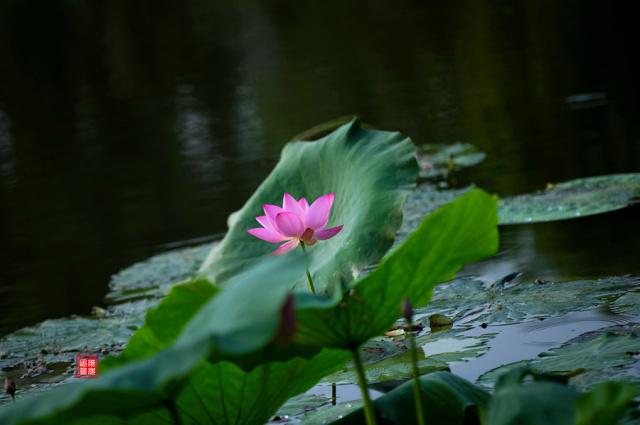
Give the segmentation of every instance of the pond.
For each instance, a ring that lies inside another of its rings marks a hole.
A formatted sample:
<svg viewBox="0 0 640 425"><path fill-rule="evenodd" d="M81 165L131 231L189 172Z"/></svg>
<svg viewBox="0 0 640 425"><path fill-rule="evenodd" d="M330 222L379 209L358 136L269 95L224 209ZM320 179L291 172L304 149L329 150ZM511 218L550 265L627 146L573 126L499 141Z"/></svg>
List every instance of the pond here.
<svg viewBox="0 0 640 425"><path fill-rule="evenodd" d="M405 2L391 6L379 2L291 3L247 3L237 7L200 1L153 3L123 1L86 5L70 2L12 1L0 6L0 166L0 335L47 318L90 313L92 306L103 305L110 276L126 266L168 249L214 239L226 230L226 217L241 206L272 168L283 145L297 133L316 124L342 115L355 114L376 127L403 131L417 143L472 143L488 154L484 163L451 176L450 184L457 188L473 183L502 196L543 189L547 183L587 176L640 170L637 65L626 56L635 49L631 36L631 13L596 1L541 5L536 2L495 2L490 6L471 1L458 5ZM563 280L640 272L638 206L608 214L566 222L513 226L502 230L500 256L469 270L493 280L517 270L535 278Z"/></svg>

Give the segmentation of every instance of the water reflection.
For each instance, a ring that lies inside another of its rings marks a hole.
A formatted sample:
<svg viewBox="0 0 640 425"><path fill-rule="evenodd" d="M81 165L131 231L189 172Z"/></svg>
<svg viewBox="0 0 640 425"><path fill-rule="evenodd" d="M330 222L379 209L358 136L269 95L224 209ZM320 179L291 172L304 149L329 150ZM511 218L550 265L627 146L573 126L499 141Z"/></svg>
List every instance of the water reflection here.
<svg viewBox="0 0 640 425"><path fill-rule="evenodd" d="M539 354L559 346L568 341L580 335L616 325L628 323L637 320L637 316L616 315L600 310L589 310L569 313L561 317L547 319L543 322L529 322L513 325L488 326L485 330L479 327L461 334L465 336L474 337L490 334L496 335L488 341L488 351L479 357L463 362L450 363L450 368L453 373L475 383L481 375L502 365L536 358ZM425 352L429 352L429 347L425 347Z"/></svg>
<svg viewBox="0 0 640 425"><path fill-rule="evenodd" d="M494 2L491 6L472 0L457 4L354 2L259 2L163 1L55 2L40 0L9 0L0 4L0 206L0 333L49 317L88 312L92 305L101 304L110 273L156 252L158 245L223 232L227 215L238 208L268 172L283 143L299 131L334 117L354 113L382 128L402 130L418 143L468 141L487 151L489 160L480 167L460 174L454 184L476 183L505 195L541 188L549 181L640 169L640 147L637 123L637 65L628 58L634 50L629 10L599 2ZM534 273L577 274L596 258L609 265L593 273L630 272L637 261L638 242L605 219L594 219L584 224L508 229L502 239L507 250L526 252L515 268L530 267ZM589 93L603 93L607 101L573 108L566 99ZM637 221L637 209L624 219L627 224Z"/></svg>

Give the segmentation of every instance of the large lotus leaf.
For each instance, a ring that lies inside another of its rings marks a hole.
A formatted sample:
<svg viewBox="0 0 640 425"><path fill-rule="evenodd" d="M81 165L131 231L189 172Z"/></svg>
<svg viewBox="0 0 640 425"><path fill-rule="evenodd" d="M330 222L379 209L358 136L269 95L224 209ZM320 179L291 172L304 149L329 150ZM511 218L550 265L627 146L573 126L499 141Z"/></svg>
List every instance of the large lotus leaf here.
<svg viewBox="0 0 640 425"><path fill-rule="evenodd" d="M285 302L291 281L304 272L305 262L302 255L293 254L288 256L267 258L234 280L234 284L227 286L201 308L182 335L173 345L146 359L136 360L149 352L157 351L158 346L143 339L135 343L146 348L132 355L129 363L110 369L95 380L61 387L35 396L26 398L0 411L0 423L15 423L24 419L38 420L56 412L63 418L71 418L91 414L112 414L129 415L154 406L162 406L176 394L189 372L212 352L225 352L238 355L261 349L275 337L281 317L280 311ZM189 313L175 312L186 305L182 302L167 301L161 310L161 315L180 321L188 321ZM269 296L263 296L251 303L247 302L247 296L256 293L261 289L262 285L270 286ZM172 325L158 340L168 342L172 340L181 327ZM154 317L153 313L147 324L150 328L163 325L164 317ZM114 402L121 397L127 402ZM101 406L92 410L95 403ZM156 335L161 331L155 327Z"/></svg>
<svg viewBox="0 0 640 425"><path fill-rule="evenodd" d="M410 140L397 133L363 129L356 119L321 139L313 142L291 142L284 149L279 163L234 218L232 226L218 247L214 248L201 268L201 272L218 284L223 284L258 259L272 252L277 247L247 234L247 230L258 225L255 217L263 214L262 204L281 204L284 192L311 200L334 191L336 195L330 218L330 225L344 224L343 230L330 240L320 242L309 248L311 271L318 291L323 293L340 283L351 281L360 269L378 261L391 245L401 221L404 198L415 185L417 170L414 147ZM301 289L306 288L304 277L298 281Z"/></svg>
<svg viewBox="0 0 640 425"><path fill-rule="evenodd" d="M424 183L417 186L415 190L407 197L403 213L403 221L401 227L398 232L395 243L397 245L403 241L406 237L418 227L426 215L428 215L442 206L456 199L472 188L466 187L462 189L453 189L439 190L436 185L428 183Z"/></svg>
<svg viewBox="0 0 640 425"><path fill-rule="evenodd" d="M190 349L174 350L166 350L150 358L130 363L102 374L99 378L61 386L42 393L21 399L0 409L0 423L7 425L31 423L44 424L65 424L82 417L96 415L129 415L146 410L163 406L172 398L173 387L183 380L198 362L202 358L207 354L208 347L204 344L194 345Z"/></svg>
<svg viewBox="0 0 640 425"><path fill-rule="evenodd" d="M176 398L180 406L193 415L197 415L199 424L250 424L261 425L268 421L289 398L308 390L324 376L342 367L349 357L347 353L334 350L324 350L310 359L295 358L284 362L272 362L264 364L248 372L229 362L209 363L198 368L190 377L189 385L183 386L183 392ZM185 416L185 422L189 416Z"/></svg>
<svg viewBox="0 0 640 425"><path fill-rule="evenodd" d="M421 376L420 381L425 418L425 423L436 425L467 425L480 424L480 411L487 405L490 395L485 390L467 381L448 372L437 372ZM409 381L398 387L374 401L374 408L381 423L388 424L416 424L415 405L413 389L413 382ZM363 409L360 409L333 423L340 424L361 424L365 422Z"/></svg>
<svg viewBox="0 0 640 425"><path fill-rule="evenodd" d="M148 309L144 325L136 331L129 341L124 351L117 357L113 356L105 358L101 363L102 371L139 359L151 356L173 343L187 323L205 303L218 292L218 288L214 286L206 280L202 279L195 280L175 285L157 307Z"/></svg>
<svg viewBox="0 0 640 425"><path fill-rule="evenodd" d="M440 283L451 279L463 264L484 258L495 253L498 246L496 199L480 190L473 190L451 203L444 206L426 218L420 226L406 241L391 252L376 269L356 282L354 286L338 304L329 299L323 303L318 297L307 296L299 298L298 327L294 340L303 344L352 349L387 330L399 316L402 299L407 298L416 306L423 305L430 299L432 288Z"/></svg>
<svg viewBox="0 0 640 425"><path fill-rule="evenodd" d="M348 357L347 353L327 349L310 359L295 358L285 362L274 362L265 364L248 372L229 362L210 363L197 361L206 354L206 344L196 344L189 350L166 350L148 359L132 362L103 374L99 379L54 389L36 397L31 397L12 404L0 410L0 421L3 425L24 424L100 424L123 423L139 425L170 418L168 406L173 404L183 423L216 424L230 425L239 423L260 425L266 422L288 398L307 390L324 376L343 366ZM196 364L190 374L185 373Z"/></svg>

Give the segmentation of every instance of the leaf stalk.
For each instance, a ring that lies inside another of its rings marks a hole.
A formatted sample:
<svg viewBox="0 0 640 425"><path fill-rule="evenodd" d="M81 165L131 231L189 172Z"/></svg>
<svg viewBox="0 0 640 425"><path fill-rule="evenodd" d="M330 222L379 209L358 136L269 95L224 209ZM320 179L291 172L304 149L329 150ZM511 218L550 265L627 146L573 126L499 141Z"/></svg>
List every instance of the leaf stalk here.
<svg viewBox="0 0 640 425"><path fill-rule="evenodd" d="M358 348L354 348L352 352L353 361L356 371L364 405L365 416L367 425L376 425L376 417L372 401L369 394L365 372Z"/></svg>

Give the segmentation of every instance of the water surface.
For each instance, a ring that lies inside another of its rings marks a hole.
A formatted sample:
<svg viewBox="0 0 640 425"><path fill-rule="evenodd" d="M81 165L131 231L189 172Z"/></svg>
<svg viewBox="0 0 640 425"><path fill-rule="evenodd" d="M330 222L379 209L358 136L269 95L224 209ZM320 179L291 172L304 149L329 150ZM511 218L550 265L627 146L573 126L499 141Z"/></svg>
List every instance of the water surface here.
<svg viewBox="0 0 640 425"><path fill-rule="evenodd" d="M505 196L543 188L550 181L640 170L639 113L634 14L620 7L593 1L543 2L536 1L487 3L470 0L448 4L425 2L256 2L170 1L148 2L127 0L80 2L8 0L0 4L0 282L0 334L50 317L88 313L93 305L102 305L110 275L177 242L224 232L227 214L239 208L270 170L284 143L297 133L323 121L354 112L379 128L403 131L418 143L472 142L489 154L486 163L455 176L453 186L472 182ZM610 214L566 222L503 228L501 255L484 274L502 275L512 269L557 279L640 272L638 207Z"/></svg>

